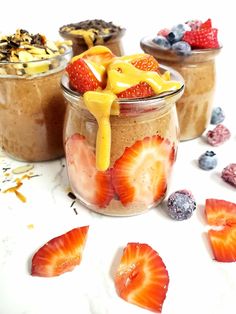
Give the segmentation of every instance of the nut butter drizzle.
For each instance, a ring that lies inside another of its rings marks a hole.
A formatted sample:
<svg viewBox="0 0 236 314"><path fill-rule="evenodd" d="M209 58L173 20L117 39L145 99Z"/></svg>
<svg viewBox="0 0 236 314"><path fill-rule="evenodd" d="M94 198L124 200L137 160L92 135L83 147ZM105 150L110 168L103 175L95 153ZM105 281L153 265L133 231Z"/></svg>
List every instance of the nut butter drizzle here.
<svg viewBox="0 0 236 314"><path fill-rule="evenodd" d="M138 54L127 57L114 58L107 67L107 77L108 75L107 85L105 89L101 91L89 91L84 94L84 101L86 106L89 111L96 119L98 124L98 128L96 144L96 166L99 171L105 171L109 168L110 164L111 134L110 117L114 101L117 97L116 95L125 90L142 82L148 83L152 88L156 94L172 90L177 90L181 85L179 82L166 80L169 75L163 76L159 75L156 71L142 71L133 66L130 62L138 57ZM141 57L145 54L140 54L140 59ZM96 49L100 49L98 45ZM116 113L120 111L117 109Z"/></svg>

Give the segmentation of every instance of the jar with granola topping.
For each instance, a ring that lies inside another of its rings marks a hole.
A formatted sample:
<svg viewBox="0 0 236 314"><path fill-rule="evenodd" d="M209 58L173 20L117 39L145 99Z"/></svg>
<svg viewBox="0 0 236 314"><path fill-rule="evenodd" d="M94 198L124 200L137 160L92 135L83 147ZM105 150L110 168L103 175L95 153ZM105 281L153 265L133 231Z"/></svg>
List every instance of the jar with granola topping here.
<svg viewBox="0 0 236 314"><path fill-rule="evenodd" d="M60 87L60 81L66 65L72 54L71 49L64 43L55 43L47 40L44 36L39 34L33 35L24 30L17 30L15 34L8 36L2 36L0 39L0 144L6 153L17 160L32 161L39 161L50 160L61 157L64 153L62 137L63 133L63 125L66 106Z"/></svg>
<svg viewBox="0 0 236 314"><path fill-rule="evenodd" d="M117 56L123 55L124 51L123 52L122 38L125 32L125 29L115 25L111 22L107 22L103 20L95 19L93 20L88 20L82 21L78 23L70 24L62 26L59 30L60 35L64 38L72 41L73 45L73 54L78 55L95 45L103 45L107 47Z"/></svg>
<svg viewBox="0 0 236 314"><path fill-rule="evenodd" d="M146 37L141 40L141 46L144 51L154 56L161 63L173 68L181 74L185 81L185 91L182 97L176 104L180 128L180 141L188 140L200 137L209 124L212 110L213 100L216 83L216 75L215 58L220 52L221 48L198 49L192 50L191 55L182 55L176 54L176 52L170 49L161 49L155 44L151 38Z"/></svg>
<svg viewBox="0 0 236 314"><path fill-rule="evenodd" d="M64 140L67 164L67 168L71 189L81 203L91 210L102 214L114 216L128 216L143 213L156 206L162 201L165 196L169 181L172 168L176 155L179 137L179 131L175 103L182 95L184 87L182 77L176 72L168 69L172 79L176 81L174 89L152 97L129 99L114 98L110 91L100 92L87 92L84 96L71 89L68 78L65 74L62 79L62 89L68 104L65 122L64 135ZM118 75L122 72L122 61L117 67ZM111 112L106 114L109 101L111 108ZM164 73L167 68L159 68L160 73ZM151 71L147 75L151 75Z"/></svg>

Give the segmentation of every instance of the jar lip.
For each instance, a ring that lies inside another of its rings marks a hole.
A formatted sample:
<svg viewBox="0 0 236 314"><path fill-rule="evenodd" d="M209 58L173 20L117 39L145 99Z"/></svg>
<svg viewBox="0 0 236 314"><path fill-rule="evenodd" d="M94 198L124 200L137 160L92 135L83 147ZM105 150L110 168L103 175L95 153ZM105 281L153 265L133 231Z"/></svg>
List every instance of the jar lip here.
<svg viewBox="0 0 236 314"><path fill-rule="evenodd" d="M179 89L173 90L155 95L151 97L141 98L118 98L114 101L122 105L123 104L133 104L138 102L141 105L146 105L144 104L148 102L149 104L152 102L158 103L156 102L158 101L162 102L165 99L177 95L183 91L184 89L184 80L182 76L178 72L171 68L163 65L160 65L161 70L164 71L169 71L171 75L171 79L175 80L181 83L181 85ZM71 96L79 99L83 97L82 95L75 91L70 88L68 75L66 73L62 75L61 82L61 87L63 91Z"/></svg>
<svg viewBox="0 0 236 314"><path fill-rule="evenodd" d="M191 50L191 54L187 55L180 55L170 49L166 49L159 47L158 46L158 45L153 42L154 37L148 36L144 36L140 41L140 45L143 50L146 51L146 49L151 49L154 56L154 57L158 57L158 54L165 54L172 57L180 58L184 59L199 56L207 56L212 54L216 55L220 52L223 47L222 45L218 48L217 48L195 49Z"/></svg>
<svg viewBox="0 0 236 314"><path fill-rule="evenodd" d="M0 61L0 66L13 65L19 65L32 64L39 63L52 62L53 60L62 59L60 58L72 56L72 49L71 47L67 47L65 51L61 54L52 56L52 57L44 59L41 59L29 61Z"/></svg>

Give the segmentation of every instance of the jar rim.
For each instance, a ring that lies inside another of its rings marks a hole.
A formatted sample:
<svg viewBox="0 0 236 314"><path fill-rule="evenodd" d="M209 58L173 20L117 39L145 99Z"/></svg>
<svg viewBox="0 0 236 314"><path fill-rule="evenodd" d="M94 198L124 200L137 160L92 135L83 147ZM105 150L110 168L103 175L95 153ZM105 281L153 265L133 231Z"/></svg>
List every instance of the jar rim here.
<svg viewBox="0 0 236 314"><path fill-rule="evenodd" d="M159 47L158 46L158 45L153 42L154 37L148 36L144 36L140 41L140 45L143 50L147 53L152 54L156 59L163 60L180 61L184 61L189 60L187 61L197 60L198 57L202 59L210 59L215 56L218 55L223 47L222 45L218 48L217 48L195 49L191 50L191 54L187 55L182 55L178 54L174 51L171 49L166 49Z"/></svg>
<svg viewBox="0 0 236 314"><path fill-rule="evenodd" d="M184 80L180 73L173 69L169 67L162 65L160 65L160 69L163 71L169 71L171 76L171 79L180 82L181 84L180 88L166 92L161 93L150 97L140 98L117 98L114 102L119 104L122 105L130 105L139 104L140 106L148 104L149 105L153 105L157 106L158 104L162 104L167 100L165 99L178 98L182 95L185 86L184 84ZM67 74L66 73L62 75L61 82L61 87L63 91L66 95L68 95L76 100L83 98L83 96L77 92L71 89L69 85L69 79Z"/></svg>
<svg viewBox="0 0 236 314"><path fill-rule="evenodd" d="M0 66L13 65L21 65L28 64L43 63L48 61L50 62L54 60L60 59L64 57L68 57L68 56L72 55L72 48L70 47L68 47L62 54L56 55L53 56L45 59L40 59L28 61L0 61Z"/></svg>

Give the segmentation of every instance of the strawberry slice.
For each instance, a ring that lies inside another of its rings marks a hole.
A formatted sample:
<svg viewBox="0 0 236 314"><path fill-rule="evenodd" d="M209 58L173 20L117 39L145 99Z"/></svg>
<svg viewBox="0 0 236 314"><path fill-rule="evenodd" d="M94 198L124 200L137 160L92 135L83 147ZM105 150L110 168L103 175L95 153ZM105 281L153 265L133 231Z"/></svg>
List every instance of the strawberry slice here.
<svg viewBox="0 0 236 314"><path fill-rule="evenodd" d="M115 163L112 172L112 180L114 188L124 206L132 202L138 202L146 205L150 205L159 200L164 196L167 188L167 178L169 174L171 166L173 163L175 155L175 150L169 141L160 137L158 134L151 137L146 137L142 140L138 140L130 147L126 148L123 154Z"/></svg>
<svg viewBox="0 0 236 314"><path fill-rule="evenodd" d="M66 70L68 74L71 87L75 90L82 94L86 92L87 91L92 91L96 90L103 85L101 76L98 80L93 72L86 62L86 61L81 58L79 58L73 62L68 64L66 68Z"/></svg>
<svg viewBox="0 0 236 314"><path fill-rule="evenodd" d="M219 226L230 225L236 224L236 204L224 200L212 199L208 199L206 200L205 211L206 215L208 224L211 225Z"/></svg>
<svg viewBox="0 0 236 314"><path fill-rule="evenodd" d="M191 46L193 48L203 49L206 48L219 48L219 44L217 38L218 30L214 28L204 28L202 29L187 31L185 33L182 40L188 42Z"/></svg>
<svg viewBox="0 0 236 314"><path fill-rule="evenodd" d="M147 244L133 243L128 243L125 249L115 276L115 284L118 295L128 302L157 313L161 312L164 301L165 300L169 282L169 276L166 267L158 253Z"/></svg>
<svg viewBox="0 0 236 314"><path fill-rule="evenodd" d="M109 203L113 197L114 193L111 182L111 175L110 170L103 172L96 170L96 159L94 150L87 142L85 137L79 134L75 134L66 140L66 147L67 169L69 178L72 186L75 191L75 194L78 194L83 199L85 203L96 205L99 207L106 207Z"/></svg>
<svg viewBox="0 0 236 314"><path fill-rule="evenodd" d="M31 274L34 276L49 277L58 276L66 272L71 271L81 262L83 250L85 245L88 230L89 226L83 226L85 227L76 228L64 234L59 236L52 239L43 246L37 251L33 257L32 262Z"/></svg>
<svg viewBox="0 0 236 314"><path fill-rule="evenodd" d="M144 71L158 71L159 69L159 65L157 61L153 56L145 54L140 55L142 56L135 58L137 59L132 60L131 64L135 66L137 68Z"/></svg>
<svg viewBox="0 0 236 314"><path fill-rule="evenodd" d="M208 19L208 20L201 24L199 28L202 29L211 29L212 27L212 23L211 19Z"/></svg>
<svg viewBox="0 0 236 314"><path fill-rule="evenodd" d="M118 94L118 98L143 98L148 97L156 95L155 94L152 88L149 84L145 82L142 82L125 90Z"/></svg>
<svg viewBox="0 0 236 314"><path fill-rule="evenodd" d="M208 234L215 259L219 262L235 262L236 260L236 226L231 227L227 225L224 229L220 230L210 230L209 229Z"/></svg>

